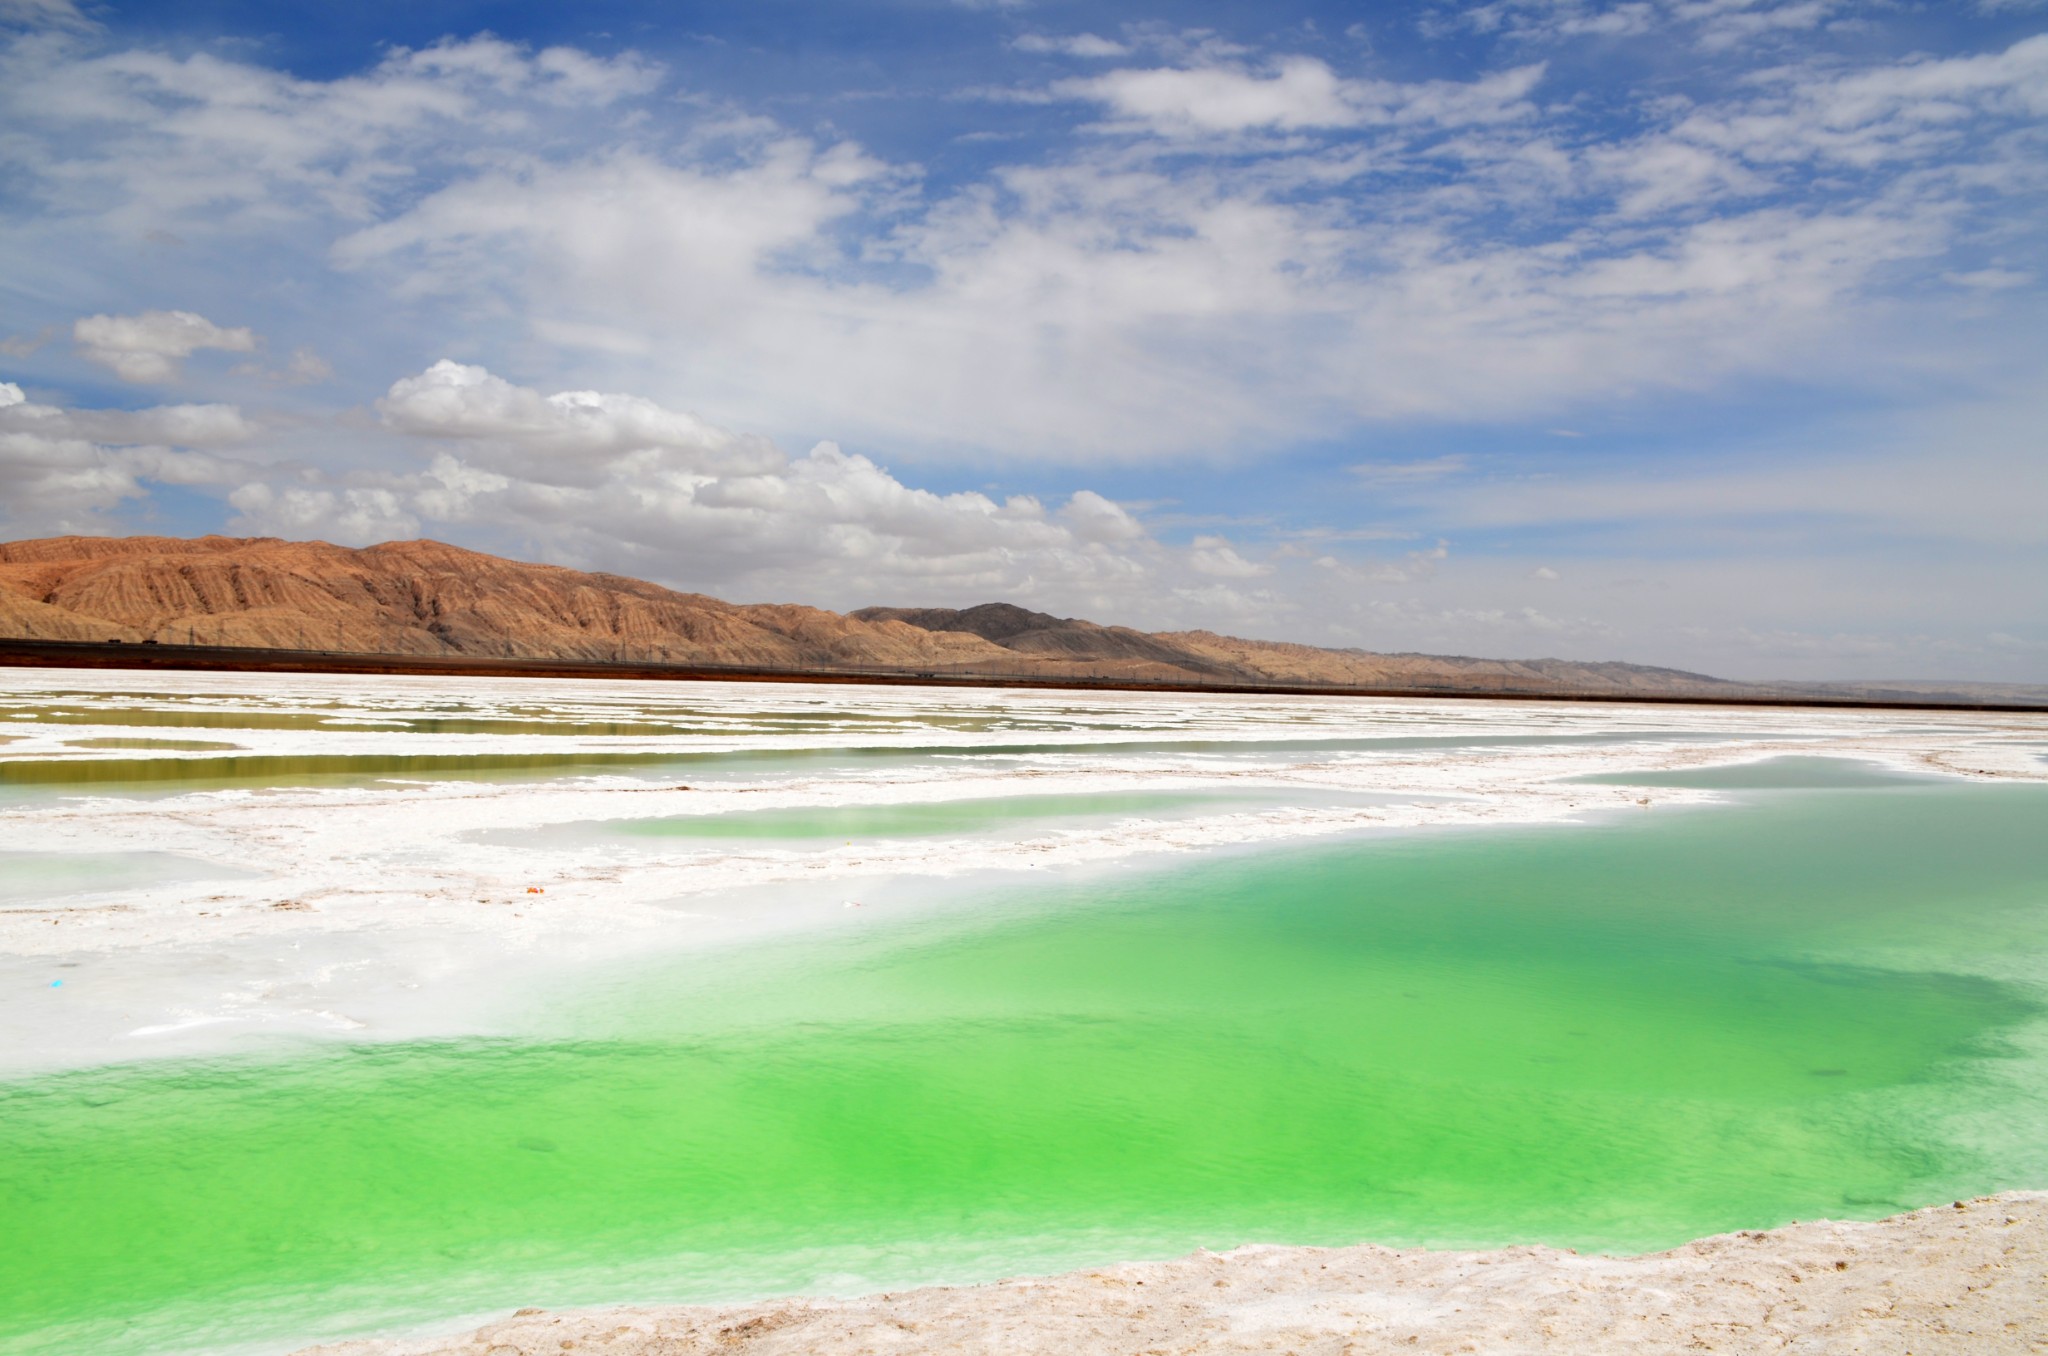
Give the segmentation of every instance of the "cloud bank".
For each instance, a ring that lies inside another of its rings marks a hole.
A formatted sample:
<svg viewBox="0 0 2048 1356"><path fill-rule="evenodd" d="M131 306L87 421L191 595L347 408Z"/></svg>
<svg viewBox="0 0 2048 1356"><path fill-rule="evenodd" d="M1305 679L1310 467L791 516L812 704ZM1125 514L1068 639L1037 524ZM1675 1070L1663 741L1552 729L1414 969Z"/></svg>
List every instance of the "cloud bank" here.
<svg viewBox="0 0 2048 1356"><path fill-rule="evenodd" d="M0 50L0 283L9 298L0 443L9 531L107 530L161 519L359 541L418 532L740 596L835 603L1016 601L1148 626L1212 624L1332 644L1636 657L1758 673L1771 656L1928 669L1964 661L2007 673L2048 624L2025 580L2042 569L2039 427L2048 250L2048 37L2012 19L1952 38L1830 0L1508 0L1372 18L1339 38L1309 23L1245 33L1098 18L1094 32L1050 33L1036 11L982 8L983 62L943 89L842 84L759 98L717 76L748 57L473 35L382 47L339 76L295 75L227 42L121 37L119 17L47 1L10 6Z"/></svg>

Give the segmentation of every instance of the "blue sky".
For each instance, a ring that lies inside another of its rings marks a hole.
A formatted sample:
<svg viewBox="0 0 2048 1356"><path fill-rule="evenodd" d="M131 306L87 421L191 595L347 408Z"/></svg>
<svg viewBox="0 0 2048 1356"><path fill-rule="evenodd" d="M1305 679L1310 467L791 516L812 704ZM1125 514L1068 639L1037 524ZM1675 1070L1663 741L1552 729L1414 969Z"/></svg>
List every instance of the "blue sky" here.
<svg viewBox="0 0 2048 1356"><path fill-rule="evenodd" d="M1151 629L1193 627L1367 649L1632 659L1752 676L2048 678L2048 201L2048 6L1791 0L1511 0L1373 5L864 2L314 5L0 3L0 534L249 532L359 543L420 535L752 601L965 605L994 598Z"/></svg>

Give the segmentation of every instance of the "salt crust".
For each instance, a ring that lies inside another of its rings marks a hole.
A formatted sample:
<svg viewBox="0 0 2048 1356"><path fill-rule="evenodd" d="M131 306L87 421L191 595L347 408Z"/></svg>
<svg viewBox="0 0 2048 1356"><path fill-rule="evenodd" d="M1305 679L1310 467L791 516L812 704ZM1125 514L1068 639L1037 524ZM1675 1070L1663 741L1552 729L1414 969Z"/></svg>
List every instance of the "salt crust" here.
<svg viewBox="0 0 2048 1356"><path fill-rule="evenodd" d="M764 775L689 791L611 776L552 783L435 783L355 789L193 792L144 800L76 795L0 809L0 840L16 851L168 851L262 877L114 892L0 913L0 965L158 964L183 973L193 956L243 958L232 991L159 997L158 1020L52 1055L60 1062L136 1057L164 1034L271 1024L356 1038L404 1036L450 1017L374 1005L365 973L408 989L526 961L543 966L771 925L720 913L711 902L749 886L792 885L833 900L868 883L1006 869L1080 868L1158 854L1342 833L1577 821L1717 800L1711 792L1567 784L1589 773L1696 768L1794 754L1843 756L1975 781L2048 780L2040 752L2048 717L1268 698L885 691L448 680L270 679L151 674L149 690L216 707L251 701L381 720L450 701L559 709L585 719L628 718L640 703L689 702L719 731L669 739L431 735L436 752L917 747L921 761L831 777ZM1867 1224L1819 1222L1714 1238L1643 1258L1586 1257L1526 1246L1489 1253L1259 1247L1033 1279L838 1300L520 1314L462 1337L359 1341L308 1349L311 1356L506 1356L585 1349L630 1356L700 1353L1092 1353L1667 1352L2048 1353L2048 1193L2011 1193ZM823 852L681 846L635 853L484 844L471 834L567 823L752 809L897 804L978 797L1185 790L1281 790L1303 796L1301 808L1117 821L1017 836L859 844ZM1200 739L1215 748L1277 738L1616 734L1641 733L1631 745L1244 752L1228 757L1117 749L1132 740ZM234 731L252 753L419 753L422 736L365 726L320 731ZM57 691L119 707L139 685L133 676L13 670L0 680L0 703L31 707ZM138 734L133 726L9 724L6 758L49 756L67 739ZM1099 753L1026 754L991 765L929 755L1048 743L1100 745ZM779 713L820 707L848 718L794 734L774 724ZM1358 807L1326 802L1347 791L1443 799ZM945 723L996 712L1017 728L960 732Z"/></svg>
<svg viewBox="0 0 2048 1356"><path fill-rule="evenodd" d="M936 1287L851 1299L790 1299L729 1306L637 1307L558 1313L529 1310L458 1337L343 1342L308 1349L300 1356L537 1356L576 1350L628 1356L746 1353L750 1356L858 1356L987 1353L991 1356L1247 1356L1251 1353L1362 1356L1378 1353L1616 1353L1775 1352L1883 1356L1994 1356L2048 1352L2048 1193L2016 1192L1926 1209L1875 1223L1813 1222L1702 1239L1671 1251L1639 1257L1584 1256L1534 1246L1483 1252L1261 1246L969 1287Z"/></svg>
<svg viewBox="0 0 2048 1356"><path fill-rule="evenodd" d="M857 749L826 772L744 763L652 782L647 774L190 791L144 797L40 792L0 811L0 845L25 852L159 852L235 870L241 878L146 886L0 910L0 965L14 997L0 1002L0 1062L19 1070L244 1048L250 1039L393 1039L499 1030L531 981L614 959L829 926L874 926L983 872L1087 871L1188 853L1337 835L1570 823L1715 802L1713 791L1574 784L1584 774L1685 769L1789 755L1838 755L1967 781L2048 781L2048 716L1314 698L875 689L813 685L547 683L543 681L111 674L17 669L0 676L0 709L108 709L107 725L8 720L5 759L203 758L187 751L84 753L71 740L153 733L111 715L167 705L216 712L249 708L351 722L332 729L205 729L256 754L725 753ZM642 838L630 844L521 838L550 826L756 810L898 805L996 797L1159 793L1251 793L1283 803L1012 826L1009 832L812 846ZM679 735L417 733L366 724L440 716L450 709L529 722L629 722L687 708ZM1478 739L1474 746L1274 747L1272 741L1397 740ZM1529 736L1632 740L1571 744L1483 743Z"/></svg>

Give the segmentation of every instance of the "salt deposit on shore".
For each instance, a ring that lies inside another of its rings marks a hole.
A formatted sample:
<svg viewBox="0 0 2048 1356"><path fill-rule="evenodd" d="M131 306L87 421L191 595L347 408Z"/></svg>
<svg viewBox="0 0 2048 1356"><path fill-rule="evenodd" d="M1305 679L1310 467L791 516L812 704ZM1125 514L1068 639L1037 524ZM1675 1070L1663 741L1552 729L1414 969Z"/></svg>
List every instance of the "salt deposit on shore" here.
<svg viewBox="0 0 2048 1356"><path fill-rule="evenodd" d="M1714 801L1713 791L1578 784L1581 775L1730 764L1792 754L1855 757L1905 772L1978 780L2048 780L2048 716L1585 706L1559 704L737 685L111 674L15 669L0 677L1 765L80 768L134 761L201 773L230 757L288 760L548 757L683 758L681 764L584 764L492 781L438 766L332 777L281 768L269 781L15 784L0 809L0 838L9 853L117 864L173 863L170 877L0 902L0 969L26 977L0 1009L0 1043L15 1069L199 1052L272 1036L383 1039L493 1029L481 995L504 995L517 979L629 951L723 943L793 927L825 926L852 899L870 922L971 873L1101 868L1153 856L1339 834L1564 822ZM1200 800L1173 810L992 822L987 831L820 841L574 838L579 826L701 816L1164 793Z"/></svg>
<svg viewBox="0 0 2048 1356"><path fill-rule="evenodd" d="M1789 757L1850 759L1895 774L1965 781L2048 781L2048 716L1570 706L1546 704L628 684L12 672L0 677L1 766L0 848L0 1046L7 1073L253 1048L271 1038L359 1041L521 1028L536 986L619 956L761 941L788 930L914 925L916 908L965 907L1034 873L1114 870L1191 851L1248 848L1333 835L1569 824L1707 806L1723 794L1701 787L1586 783L1587 775L1679 772ZM466 1336L371 1339L315 1349L327 1356L460 1356L588 1349L617 1353L1091 1352L1667 1351L2048 1352L2048 1194L2017 1193L1868 1224L1812 1224L1713 1239L1645 1258L1582 1257L1531 1247L1484 1253L1263 1247L1030 1280L868 1297L518 1315ZM832 813L950 809L943 831L825 834ZM776 836L634 833L649 821L727 821L761 811L786 817ZM125 771L119 784L69 772L98 764ZM426 759L500 759L484 774ZM231 774L226 758L273 760Z"/></svg>
<svg viewBox="0 0 2048 1356"><path fill-rule="evenodd" d="M929 1288L849 1300L797 1299L724 1306L620 1308L556 1314L532 1309L456 1337L344 1342L310 1349L302 1356L525 1356L587 1350L613 1356L678 1356L742 1352L760 1356L1110 1355L1233 1356L1286 1352L1307 1356L1385 1353L1613 1353L1772 1352L1857 1353L1861 1356L1998 1356L2048 1352L2048 1193L2016 1192L1922 1210L1876 1223L1814 1222L1715 1237L1643 1257L1584 1256L1531 1246L1488 1252L1260 1247L970 1287Z"/></svg>

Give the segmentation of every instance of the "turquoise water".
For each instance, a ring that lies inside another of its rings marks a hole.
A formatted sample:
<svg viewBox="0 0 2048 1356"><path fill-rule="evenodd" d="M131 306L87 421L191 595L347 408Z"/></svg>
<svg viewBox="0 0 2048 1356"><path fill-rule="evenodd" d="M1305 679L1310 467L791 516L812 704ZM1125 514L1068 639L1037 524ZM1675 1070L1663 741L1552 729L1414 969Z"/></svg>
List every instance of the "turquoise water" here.
<svg viewBox="0 0 2048 1356"><path fill-rule="evenodd" d="M1391 803L1415 804L1432 798L1335 792L1237 792L1197 791L970 797L941 801L798 807L586 822L478 833L477 840L531 847L582 846L595 842L639 843L676 838L718 841L830 845L877 840L984 834L1057 827L1061 823L1259 811L1307 804L1357 806Z"/></svg>
<svg viewBox="0 0 2048 1356"><path fill-rule="evenodd" d="M1742 791L1850 789L1925 785L1929 777L1906 774L1870 760L1816 756L1789 756L1688 770L1597 774L1571 779L1575 783Z"/></svg>
<svg viewBox="0 0 2048 1356"><path fill-rule="evenodd" d="M1255 1241L1499 1244L1526 1240L1631 1250L1804 1216L1871 1217L1950 1196L2048 1183L2048 793L1937 784L1751 795L1747 803L1538 830L1438 832L1224 856L895 909L885 893L829 931L796 941L662 957L546 997L548 1038L347 1047L285 1061L228 1060L107 1068L19 1080L0 1089L0 1342L18 1351L140 1351L266 1335L279 1342L517 1304L699 1298L822 1288L850 1291Z"/></svg>

